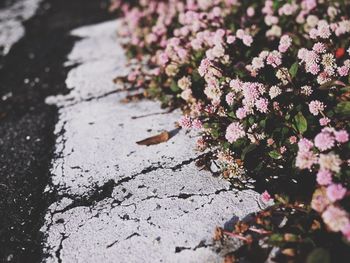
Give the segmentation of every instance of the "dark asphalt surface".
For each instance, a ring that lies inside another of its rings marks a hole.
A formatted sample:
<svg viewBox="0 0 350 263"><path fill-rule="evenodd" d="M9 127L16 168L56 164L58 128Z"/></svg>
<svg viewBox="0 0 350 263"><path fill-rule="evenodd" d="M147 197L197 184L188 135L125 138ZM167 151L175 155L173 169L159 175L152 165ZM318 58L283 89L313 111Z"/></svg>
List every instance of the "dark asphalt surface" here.
<svg viewBox="0 0 350 263"><path fill-rule="evenodd" d="M68 69L62 66L76 39L68 35L70 30L80 26L100 22L113 17L107 13L107 0L47 0L42 2L41 6L34 17L25 23L26 36L16 43L6 57L0 57L0 262L40 262L42 258L41 242L43 237L39 230L42 225L45 211L49 203L56 197L44 195L44 189L50 182L50 162L53 156L55 141L53 133L58 114L56 107L46 105L44 101L47 96L66 92L64 83ZM1 101L1 97L9 93L13 94L7 99ZM3 1L0 8L7 6Z"/></svg>

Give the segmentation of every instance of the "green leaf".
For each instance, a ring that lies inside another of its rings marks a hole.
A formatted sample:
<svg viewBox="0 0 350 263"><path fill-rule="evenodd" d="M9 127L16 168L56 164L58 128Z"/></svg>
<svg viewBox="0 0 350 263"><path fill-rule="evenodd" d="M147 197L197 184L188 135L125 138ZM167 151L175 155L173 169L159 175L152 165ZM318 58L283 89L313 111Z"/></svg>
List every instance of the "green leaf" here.
<svg viewBox="0 0 350 263"><path fill-rule="evenodd" d="M200 80L201 78L201 77L198 72L197 70L194 70L192 74L192 78L194 82L196 82Z"/></svg>
<svg viewBox="0 0 350 263"><path fill-rule="evenodd" d="M280 5L278 0L274 0L273 5L273 9L276 10L278 9Z"/></svg>
<svg viewBox="0 0 350 263"><path fill-rule="evenodd" d="M283 235L282 235L278 233L276 233L272 234L269 238L269 241L270 243L278 246L279 245L284 241Z"/></svg>
<svg viewBox="0 0 350 263"><path fill-rule="evenodd" d="M246 141L242 138L240 139L239 139L235 142L233 143L233 147L236 149L241 149L243 146L245 142Z"/></svg>
<svg viewBox="0 0 350 263"><path fill-rule="evenodd" d="M241 158L244 159L246 155L247 154L257 148L257 145L255 144L251 144L249 145L242 150Z"/></svg>
<svg viewBox="0 0 350 263"><path fill-rule="evenodd" d="M227 115L232 118L235 118L236 116L234 112L232 111L233 112L229 112Z"/></svg>
<svg viewBox="0 0 350 263"><path fill-rule="evenodd" d="M293 78L297 75L299 64L298 66L298 62L296 62L290 67L289 72L291 76L291 78Z"/></svg>
<svg viewBox="0 0 350 263"><path fill-rule="evenodd" d="M220 135L220 133L218 129L213 129L211 130L211 134L213 138L214 139L218 139Z"/></svg>
<svg viewBox="0 0 350 263"><path fill-rule="evenodd" d="M249 117L248 120L249 124L252 125L256 122L254 118L255 117Z"/></svg>
<svg viewBox="0 0 350 263"><path fill-rule="evenodd" d="M180 91L180 89L175 81L172 81L170 88L174 93L176 93Z"/></svg>
<svg viewBox="0 0 350 263"><path fill-rule="evenodd" d="M350 102L340 102L340 104L339 102L335 108L335 112L342 115L347 116L349 116L350 114Z"/></svg>
<svg viewBox="0 0 350 263"><path fill-rule="evenodd" d="M205 53L202 51L198 51L194 53L194 56L196 60L201 60L203 57Z"/></svg>
<svg viewBox="0 0 350 263"><path fill-rule="evenodd" d="M262 119L259 123L259 126L263 128L267 127L266 126L266 119L263 120Z"/></svg>
<svg viewBox="0 0 350 263"><path fill-rule="evenodd" d="M230 148L230 143L229 142L226 142L222 143L223 150L224 149L226 150Z"/></svg>
<svg viewBox="0 0 350 263"><path fill-rule="evenodd" d="M331 262L330 257L329 251L325 249L321 248L315 248L308 256L306 262L309 263L329 263Z"/></svg>
<svg viewBox="0 0 350 263"><path fill-rule="evenodd" d="M299 113L294 117L294 121L293 128L297 130L299 133L303 134L307 129L307 121L306 119L301 112L297 112Z"/></svg>
<svg viewBox="0 0 350 263"><path fill-rule="evenodd" d="M272 151L270 151L269 154L270 157L277 160L282 158L281 154L278 152L274 150Z"/></svg>

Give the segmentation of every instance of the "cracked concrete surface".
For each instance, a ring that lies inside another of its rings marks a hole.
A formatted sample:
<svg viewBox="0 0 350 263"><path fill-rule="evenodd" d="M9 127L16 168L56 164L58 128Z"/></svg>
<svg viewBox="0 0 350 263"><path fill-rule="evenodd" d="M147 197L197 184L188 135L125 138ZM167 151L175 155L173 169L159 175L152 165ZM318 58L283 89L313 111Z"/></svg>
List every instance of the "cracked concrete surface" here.
<svg viewBox="0 0 350 263"><path fill-rule="evenodd" d="M215 253L212 243L213 230L216 225L222 225L233 216L243 217L252 212L259 210L258 194L253 191L234 191L228 182L220 178L214 178L209 172L199 171L194 162L200 154L194 151L194 140L182 130L166 143L148 147L140 146L134 142L164 130L174 130L174 122L180 118L180 111L162 114L158 103L150 101L123 104L119 102L125 96L111 80L118 74L126 74L125 56L116 36L117 21L113 21L77 29L71 33L82 38L75 46L68 58L67 65L77 65L69 72L66 84L71 90L70 94L47 98L47 103L56 104L60 109L60 119L56 127L57 140L56 145L56 156L52 162L52 184L47 187L47 191L55 192L59 199L49 207L42 230L47 237L44 243L45 262L221 262L220 257Z"/></svg>

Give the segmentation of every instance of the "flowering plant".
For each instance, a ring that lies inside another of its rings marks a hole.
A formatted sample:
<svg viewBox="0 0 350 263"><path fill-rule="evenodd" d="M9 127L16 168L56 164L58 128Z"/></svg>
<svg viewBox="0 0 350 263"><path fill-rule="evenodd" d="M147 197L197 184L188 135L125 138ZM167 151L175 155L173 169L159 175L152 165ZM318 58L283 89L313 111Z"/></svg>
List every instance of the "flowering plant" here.
<svg viewBox="0 0 350 263"><path fill-rule="evenodd" d="M285 1L191 0L145 1L141 0L122 4L124 15L119 33L126 39L124 45L131 59L131 73L122 80L134 87L144 88L148 96L158 98L167 106L181 106L185 114L178 122L183 128L196 130L202 136L197 140L198 150L210 150L213 154L213 161L218 164L224 177L236 182L246 182L248 177L257 182L258 188L272 193L289 195L291 201L300 200L307 202L312 198L311 207L320 213L329 231L340 232L349 240L349 211L348 202L349 182L348 155L349 147L348 138L350 107L350 50L349 46L350 24L349 15L350 5L349 1L297 0ZM317 170L317 177L311 175ZM314 138L313 142L305 138ZM334 223L334 217L340 222Z"/></svg>

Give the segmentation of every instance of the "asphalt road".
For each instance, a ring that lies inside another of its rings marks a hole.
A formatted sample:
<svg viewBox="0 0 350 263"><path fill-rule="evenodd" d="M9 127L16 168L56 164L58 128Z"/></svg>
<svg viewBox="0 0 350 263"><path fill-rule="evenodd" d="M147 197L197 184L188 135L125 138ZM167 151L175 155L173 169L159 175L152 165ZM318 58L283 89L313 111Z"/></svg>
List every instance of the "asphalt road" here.
<svg viewBox="0 0 350 263"><path fill-rule="evenodd" d="M50 95L66 92L64 81L69 68L64 68L63 63L73 46L75 39L68 34L70 30L77 27L106 20L110 16L106 10L106 1L98 0L46 0L41 3L35 15L23 23L25 31L24 37L14 44L7 55L0 58L0 262L40 262L42 251L41 247L42 237L39 230L43 224L45 212L49 204L55 200L55 195L43 195L44 189L50 182L49 169L54 152L55 137L53 132L57 118L57 107L45 104L45 98ZM0 2L0 11L21 0Z"/></svg>

